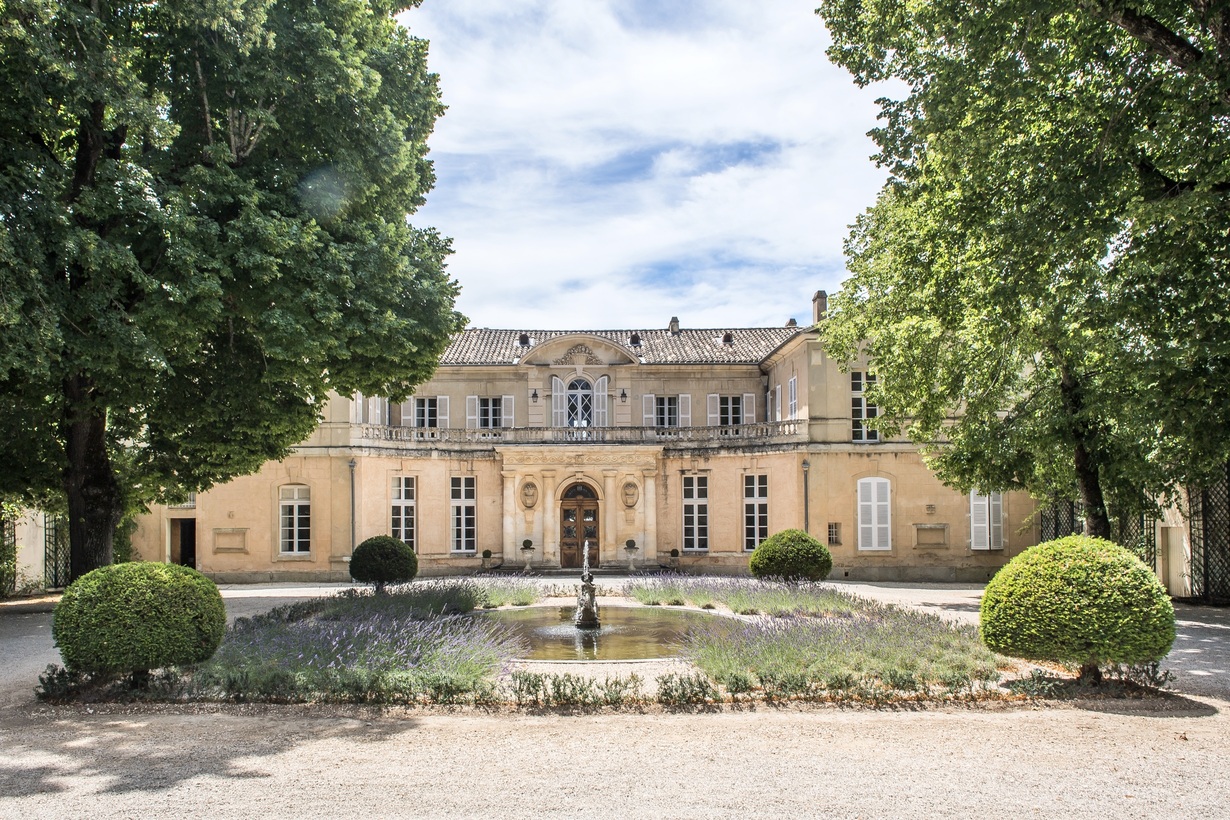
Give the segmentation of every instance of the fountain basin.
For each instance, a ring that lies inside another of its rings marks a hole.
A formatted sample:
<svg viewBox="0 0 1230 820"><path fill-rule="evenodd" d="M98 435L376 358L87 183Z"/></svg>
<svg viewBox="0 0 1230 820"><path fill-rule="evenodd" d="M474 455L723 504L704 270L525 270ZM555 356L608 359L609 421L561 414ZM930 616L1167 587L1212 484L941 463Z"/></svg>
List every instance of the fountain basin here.
<svg viewBox="0 0 1230 820"><path fill-rule="evenodd" d="M631 606L602 606L600 626L596 629L580 629L574 623L575 607L547 606L484 612L474 616L493 619L515 631L531 648L521 659L548 661L605 661L674 658L680 654L682 636L691 629L702 629L712 625L719 616L695 611Z"/></svg>

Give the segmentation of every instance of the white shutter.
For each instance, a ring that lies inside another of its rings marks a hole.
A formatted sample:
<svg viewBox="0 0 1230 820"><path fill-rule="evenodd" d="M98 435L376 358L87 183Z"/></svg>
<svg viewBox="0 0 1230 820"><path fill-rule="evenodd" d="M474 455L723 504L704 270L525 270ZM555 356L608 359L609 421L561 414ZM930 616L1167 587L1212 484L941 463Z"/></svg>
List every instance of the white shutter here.
<svg viewBox="0 0 1230 820"><path fill-rule="evenodd" d="M466 413L466 429L475 429L479 426L478 421L478 397L472 395L466 397L465 401Z"/></svg>
<svg viewBox="0 0 1230 820"><path fill-rule="evenodd" d="M505 428L512 428L515 426L514 411L514 397L510 395L503 395L501 403L501 411L502 413L501 426Z"/></svg>
<svg viewBox="0 0 1230 820"><path fill-rule="evenodd" d="M645 394L643 397L643 427L655 427L655 394Z"/></svg>
<svg viewBox="0 0 1230 820"><path fill-rule="evenodd" d="M782 388L780 384L775 386L774 395L774 406L775 420L781 422L783 417L782 408Z"/></svg>
<svg viewBox="0 0 1230 820"><path fill-rule="evenodd" d="M450 425L449 422L449 396L437 396L437 427L444 429L448 429Z"/></svg>
<svg viewBox="0 0 1230 820"><path fill-rule="evenodd" d="M355 393L351 400L351 423L356 424L363 424L363 395L360 393Z"/></svg>
<svg viewBox="0 0 1230 820"><path fill-rule="evenodd" d="M690 394L679 394L678 401L679 427L691 427L691 409L690 402L691 398Z"/></svg>
<svg viewBox="0 0 1230 820"><path fill-rule="evenodd" d="M970 515L971 537L970 550L989 550L988 498L975 490L970 492Z"/></svg>
<svg viewBox="0 0 1230 820"><path fill-rule="evenodd" d="M557 427L567 427L567 398L563 381L557 376L552 376L552 426Z"/></svg>
<svg viewBox="0 0 1230 820"><path fill-rule="evenodd" d="M742 399L742 411L743 415L742 424L754 424L756 420L755 405L755 393L744 393Z"/></svg>
<svg viewBox="0 0 1230 820"><path fill-rule="evenodd" d="M1001 493L992 493L989 497L989 548L993 550L1004 550L1003 515L1003 501Z"/></svg>
<svg viewBox="0 0 1230 820"><path fill-rule="evenodd" d="M891 548L890 495L890 482L885 479L876 479L876 521L877 535L875 548L887 550Z"/></svg>
<svg viewBox="0 0 1230 820"><path fill-rule="evenodd" d="M858 550L887 550L891 548L891 498L890 481L882 478L868 478L859 480L857 487L858 523Z"/></svg>
<svg viewBox="0 0 1230 820"><path fill-rule="evenodd" d="M874 517L875 509L873 495L873 486L870 480L864 479L858 482L858 546L859 550L873 549L875 529L874 524Z"/></svg>
<svg viewBox="0 0 1230 820"><path fill-rule="evenodd" d="M707 394L707 424L710 426L717 426L720 422L720 414L719 405L720 399L718 394Z"/></svg>
<svg viewBox="0 0 1230 820"><path fill-rule="evenodd" d="M606 375L596 379L594 390L594 426L604 428L608 426L608 389L609 379Z"/></svg>

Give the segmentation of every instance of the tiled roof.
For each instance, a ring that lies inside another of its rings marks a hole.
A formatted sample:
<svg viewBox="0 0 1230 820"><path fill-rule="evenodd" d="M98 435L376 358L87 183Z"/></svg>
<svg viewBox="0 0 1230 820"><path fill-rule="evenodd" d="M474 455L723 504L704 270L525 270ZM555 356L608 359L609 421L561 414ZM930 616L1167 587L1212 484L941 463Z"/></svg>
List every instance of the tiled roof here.
<svg viewBox="0 0 1230 820"><path fill-rule="evenodd" d="M699 329L682 328L675 333L667 329L650 330L525 330L474 328L464 330L453 339L441 358L440 365L471 365L510 364L533 355L533 351L544 343L562 336L589 336L607 340L637 355L644 364L759 364L784 343L809 327L784 326L780 327ZM531 344L527 347L521 345L522 334L529 337ZM630 341L634 334L639 336L640 346L633 346ZM728 333L730 344L725 344Z"/></svg>

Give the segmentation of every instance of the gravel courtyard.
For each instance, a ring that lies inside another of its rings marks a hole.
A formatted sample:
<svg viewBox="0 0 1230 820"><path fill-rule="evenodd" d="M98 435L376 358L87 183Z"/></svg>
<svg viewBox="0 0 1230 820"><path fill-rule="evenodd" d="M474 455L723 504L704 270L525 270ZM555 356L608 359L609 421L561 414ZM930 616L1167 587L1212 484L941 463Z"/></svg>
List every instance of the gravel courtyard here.
<svg viewBox="0 0 1230 820"><path fill-rule="evenodd" d="M1179 639L1165 665L1177 673L1174 696L1163 700L885 710L826 707L758 707L695 713L646 708L642 713L570 715L433 710L243 706L169 707L46 707L33 700L32 687L45 664L57 661L47 613L0 606L0 817L285 817L488 816L515 817L1065 817L1069 816L1225 818L1230 811L1230 611L1178 605ZM964 585L846 584L854 593L976 621L979 587ZM232 617L330 590L325 588L282 586L223 588Z"/></svg>

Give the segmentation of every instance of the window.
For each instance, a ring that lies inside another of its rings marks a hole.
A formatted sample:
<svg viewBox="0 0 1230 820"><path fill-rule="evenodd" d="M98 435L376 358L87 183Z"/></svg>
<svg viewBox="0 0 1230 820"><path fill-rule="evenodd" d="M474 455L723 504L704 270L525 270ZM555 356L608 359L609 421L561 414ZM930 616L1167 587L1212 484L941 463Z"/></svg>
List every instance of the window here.
<svg viewBox="0 0 1230 820"><path fill-rule="evenodd" d="M593 392L589 383L583 379L574 379L568 384L567 393L567 427L587 427L593 424Z"/></svg>
<svg viewBox="0 0 1230 820"><path fill-rule="evenodd" d="M414 398L414 426L421 428L435 428L439 426L438 401L436 397Z"/></svg>
<svg viewBox="0 0 1230 820"><path fill-rule="evenodd" d="M857 488L858 523L858 550L891 550L890 491L890 482L883 478L865 478L858 481Z"/></svg>
<svg viewBox="0 0 1230 820"><path fill-rule="evenodd" d="M675 396L657 396L653 394L643 394L643 417L642 422L644 427L667 428L691 427L690 405L691 394L682 394Z"/></svg>
<svg viewBox="0 0 1230 820"><path fill-rule="evenodd" d="M451 480L451 552L474 552L476 548L476 478L471 476L453 476Z"/></svg>
<svg viewBox="0 0 1230 820"><path fill-rule="evenodd" d="M851 371L852 440L856 442L867 442L878 441L878 431L867 428L867 421L876 418L878 414L878 408L874 405L868 404L864 395L865 390L874 386L877 378L871 374L865 374L861 371Z"/></svg>
<svg viewBox="0 0 1230 820"><path fill-rule="evenodd" d="M753 550L768 537L768 474L754 475L744 475L744 549L748 551Z"/></svg>
<svg viewBox="0 0 1230 820"><path fill-rule="evenodd" d="M740 395L730 395L708 394L707 399L707 422L709 426L733 427L755 423L755 394L748 393ZM732 433L738 431L726 431Z"/></svg>
<svg viewBox="0 0 1230 820"><path fill-rule="evenodd" d="M654 427L679 427L679 404L677 396L656 396L655 401Z"/></svg>
<svg viewBox="0 0 1230 820"><path fill-rule="evenodd" d="M390 534L395 538L408 544L412 549L416 549L415 534L416 517L415 512L415 478L411 476L394 476L392 489L391 518Z"/></svg>
<svg viewBox="0 0 1230 820"><path fill-rule="evenodd" d="M514 426L513 413L513 396L490 397L466 396L467 429L489 429L510 428Z"/></svg>
<svg viewBox="0 0 1230 820"><path fill-rule="evenodd" d="M793 419L797 418L798 407L797 396L797 377L793 376L788 380L788 418Z"/></svg>
<svg viewBox="0 0 1230 820"><path fill-rule="evenodd" d="M828 544L833 546L837 545L841 545L841 524L838 522L828 522Z"/></svg>
<svg viewBox="0 0 1230 820"><path fill-rule="evenodd" d="M779 422L782 421L782 389L780 384L774 386L773 396L772 400L774 409L774 420Z"/></svg>
<svg viewBox="0 0 1230 820"><path fill-rule="evenodd" d="M1004 546L1003 507L1002 496L998 493L983 495L976 490L970 493L971 540L970 545L972 550L1002 550Z"/></svg>
<svg viewBox="0 0 1230 820"><path fill-rule="evenodd" d="M688 551L702 551L708 548L707 476L683 476L683 550Z"/></svg>
<svg viewBox="0 0 1230 820"><path fill-rule="evenodd" d="M280 551L284 554L301 554L310 552L310 488L302 485L280 487Z"/></svg>

